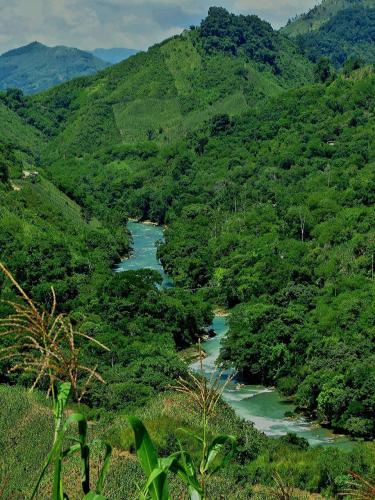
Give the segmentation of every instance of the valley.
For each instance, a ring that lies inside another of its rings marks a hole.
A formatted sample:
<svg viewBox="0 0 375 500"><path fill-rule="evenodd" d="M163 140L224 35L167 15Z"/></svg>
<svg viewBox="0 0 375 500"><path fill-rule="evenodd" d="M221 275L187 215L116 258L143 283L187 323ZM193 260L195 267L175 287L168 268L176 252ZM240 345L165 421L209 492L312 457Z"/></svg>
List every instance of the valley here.
<svg viewBox="0 0 375 500"><path fill-rule="evenodd" d="M30 498L35 487L40 498L126 499L215 498L257 499L358 498L358 491L370 494L375 483L375 271L375 81L372 1L327 0L278 31L255 15L234 15L222 7L211 7L203 21L114 65L49 88L5 89L0 94L0 390L5 409L0 412L0 443L6 459L0 462L0 496L13 499ZM203 375L191 357L204 339ZM236 372L236 378L225 385L225 376ZM39 481L40 464L49 461ZM212 328L217 336L206 339Z"/></svg>

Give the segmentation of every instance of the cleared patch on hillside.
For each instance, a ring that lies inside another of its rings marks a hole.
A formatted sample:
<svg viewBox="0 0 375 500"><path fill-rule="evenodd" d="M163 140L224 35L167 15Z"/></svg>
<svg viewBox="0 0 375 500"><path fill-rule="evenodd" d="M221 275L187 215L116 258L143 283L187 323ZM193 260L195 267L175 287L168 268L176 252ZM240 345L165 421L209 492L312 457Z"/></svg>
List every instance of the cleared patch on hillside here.
<svg viewBox="0 0 375 500"><path fill-rule="evenodd" d="M247 102L242 91L238 91L201 109L195 110L185 115L181 113L178 99L138 99L126 104L114 105L114 112L116 123L121 135L122 141L126 143L142 142L148 140L156 140L162 143L169 142L175 140L198 127L205 121L216 115L225 113L231 116L239 114L247 108Z"/></svg>

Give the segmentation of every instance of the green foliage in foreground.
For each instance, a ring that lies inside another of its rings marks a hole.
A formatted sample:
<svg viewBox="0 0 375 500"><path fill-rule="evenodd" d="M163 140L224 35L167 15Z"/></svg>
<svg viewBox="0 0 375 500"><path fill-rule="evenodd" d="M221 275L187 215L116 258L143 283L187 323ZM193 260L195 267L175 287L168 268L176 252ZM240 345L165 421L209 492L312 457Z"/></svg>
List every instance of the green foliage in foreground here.
<svg viewBox="0 0 375 500"><path fill-rule="evenodd" d="M59 387L54 403L55 436L52 448L48 455L39 478L31 496L31 500L37 497L39 488L49 466L53 466L52 500L68 500L69 498L64 490L63 477L63 460L74 454L79 452L81 460L81 485L84 499L89 500L91 499L102 500L106 499L101 495L108 470L112 449L110 445L105 444L105 453L102 466L99 472L95 490L91 490L90 485L90 457L91 445L87 442L88 424L86 419L82 414L74 413L64 420L65 408L68 400L71 387L70 383L62 383ZM68 430L73 424L77 424L78 432L78 439L71 439L72 443L68 448L64 447L65 442Z"/></svg>
<svg viewBox="0 0 375 500"><path fill-rule="evenodd" d="M211 499L222 497L242 499L249 498L267 499L275 486L273 476L278 473L286 484L293 487L297 498L307 498L308 493L337 498L338 492L348 488L348 470L354 471L371 481L374 476L375 450L373 443L356 445L351 452L344 452L334 448L307 448L296 440L289 440L295 444L264 438L248 424L239 420L227 406L221 404L209 427L209 435L213 437L224 428L238 437L238 445L233 464L218 473L209 484L207 497ZM3 458L1 463L0 484L4 497L20 500L30 496L39 476L41 467L53 444L54 425L53 412L43 396L37 393L31 394L22 388L1 385L0 390L3 410L0 414L0 442ZM133 433L126 419L121 415L108 413L104 419L95 422L91 420L88 407L72 408L73 412L81 412L90 421L88 430L90 442L100 439L112 445L112 456L102 495L114 500L139 498L139 483L145 484L146 480L135 456ZM167 394L156 399L137 413L147 428L159 456L166 457L178 449L177 437L188 452L194 456L197 451L195 444L177 429L183 427L195 433L199 427L200 416L183 397L172 394ZM63 461L63 479L67 494L72 498L81 498L81 455L77 452ZM97 471L102 467L103 446L93 443L90 454L91 486L95 485L98 479ZM51 499L52 470L48 470L47 475L40 485L38 500ZM183 498L184 484L172 475L170 481L172 498ZM69 436L79 438L72 427Z"/></svg>

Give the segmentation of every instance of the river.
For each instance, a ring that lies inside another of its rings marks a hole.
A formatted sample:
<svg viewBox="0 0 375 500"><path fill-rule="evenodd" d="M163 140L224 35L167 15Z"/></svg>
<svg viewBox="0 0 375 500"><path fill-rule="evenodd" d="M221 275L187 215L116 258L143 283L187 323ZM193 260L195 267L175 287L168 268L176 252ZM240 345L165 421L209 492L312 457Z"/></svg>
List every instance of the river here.
<svg viewBox="0 0 375 500"><path fill-rule="evenodd" d="M257 385L241 385L234 381L225 388L223 397L234 409L238 415L247 420L253 422L255 427L267 435L276 437L291 432L307 439L312 446L322 445L327 446L336 446L349 449L353 443L346 437L333 435L330 431L310 422L302 417L292 418L285 418L285 413L294 411L294 405L289 401L285 401L276 390ZM133 238L133 251L130 258L123 260L116 270L118 272L145 268L159 271L163 278L163 287L167 288L173 286L171 279L165 274L161 264L158 260L156 254L156 243L163 239L163 231L161 227L148 224L129 222L128 226ZM217 335L202 344L203 348L207 355L203 363L205 375L210 377L212 373L217 371L215 363L219 354L221 341L228 331L228 323L225 317L215 316L212 327ZM198 364L194 362L191 366L193 370L198 370Z"/></svg>

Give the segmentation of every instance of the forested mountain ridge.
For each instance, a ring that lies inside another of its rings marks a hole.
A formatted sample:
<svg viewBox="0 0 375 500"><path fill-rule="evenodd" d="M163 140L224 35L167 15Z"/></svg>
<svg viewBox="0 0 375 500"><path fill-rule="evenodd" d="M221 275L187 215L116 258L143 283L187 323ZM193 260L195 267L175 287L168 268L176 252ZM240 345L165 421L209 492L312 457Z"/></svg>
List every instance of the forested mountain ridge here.
<svg viewBox="0 0 375 500"><path fill-rule="evenodd" d="M0 89L4 90L8 88L18 88L27 94L36 93L78 76L92 74L108 66L108 63L87 52L78 49L61 46L53 47L48 47L38 42L33 42L26 46L11 50L5 53L0 56Z"/></svg>
<svg viewBox="0 0 375 500"><path fill-rule="evenodd" d="M253 16L234 16L224 9L212 8L200 27L186 32L151 48L147 53L141 53L92 77L78 79L27 100L19 113L24 119L52 137L51 149L58 158L62 155L76 156L104 145L148 141L163 144L169 143L195 129L208 117L224 112L233 116L252 106L263 97L280 93L283 89L309 82L313 79L312 65L302 56L292 42L272 29L270 25Z"/></svg>
<svg viewBox="0 0 375 500"><path fill-rule="evenodd" d="M355 58L367 64L375 62L375 1L357 1L331 2L327 1L318 6L307 14L290 23L281 31L295 40L303 52L314 62L318 61L320 57L328 57L335 67L339 68L350 58Z"/></svg>
<svg viewBox="0 0 375 500"><path fill-rule="evenodd" d="M293 38L308 33L318 30L335 16L344 10L358 7L367 8L374 8L375 4L374 0L323 0L317 3L317 5L306 13L296 17L295 19L288 21L287 25L280 30L283 33Z"/></svg>

